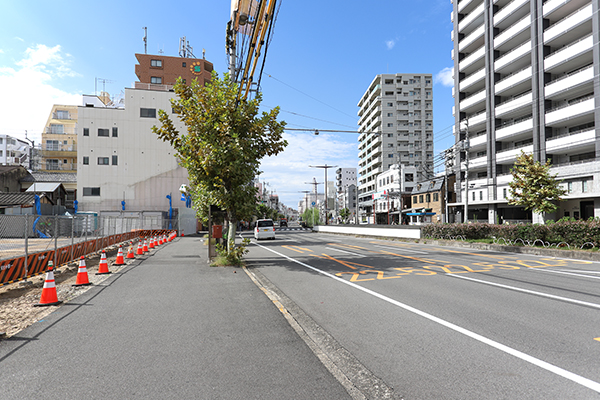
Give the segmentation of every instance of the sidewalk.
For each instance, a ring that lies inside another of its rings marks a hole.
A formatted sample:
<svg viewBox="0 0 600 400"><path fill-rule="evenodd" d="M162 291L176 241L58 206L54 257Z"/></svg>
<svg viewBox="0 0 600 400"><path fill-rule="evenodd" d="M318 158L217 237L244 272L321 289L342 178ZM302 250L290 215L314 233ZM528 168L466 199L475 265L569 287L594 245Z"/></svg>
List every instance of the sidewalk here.
<svg viewBox="0 0 600 400"><path fill-rule="evenodd" d="M269 399L346 399L351 398L294 331L277 308L240 268L207 266L207 249L199 237L183 237L161 247L145 260L138 260L35 324L6 340L0 342L0 399L15 399Z"/></svg>

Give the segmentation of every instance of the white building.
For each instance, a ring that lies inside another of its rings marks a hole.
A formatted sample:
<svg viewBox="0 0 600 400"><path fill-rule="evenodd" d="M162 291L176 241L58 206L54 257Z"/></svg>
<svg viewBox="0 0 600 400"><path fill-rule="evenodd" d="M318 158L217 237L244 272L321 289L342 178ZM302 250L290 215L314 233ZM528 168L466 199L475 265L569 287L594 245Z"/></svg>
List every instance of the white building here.
<svg viewBox="0 0 600 400"><path fill-rule="evenodd" d="M600 215L600 42L599 2L595 0L548 1L536 0L455 0L451 17L454 25L452 33L454 69L454 106L456 146L460 151L457 166L457 201L452 205L455 213L463 212L468 202L468 218L493 222L505 220L539 220L539 216L534 216L518 207L508 205L508 183L512 178L510 170L522 150L543 163L549 158L553 165L551 172L563 180L569 193L557 212L546 217L552 219L564 217L586 218Z"/></svg>
<svg viewBox="0 0 600 400"><path fill-rule="evenodd" d="M414 166L404 166L392 165L388 170L380 174L377 179L377 187L376 192L372 195L373 205L373 214L369 223L386 224L401 224L401 211L409 207L410 199L410 194L416 184L417 168Z"/></svg>
<svg viewBox="0 0 600 400"><path fill-rule="evenodd" d="M0 165L13 165L15 166L20 165L28 169L31 169L30 160L30 155L32 147L29 143L23 140L6 135L0 135Z"/></svg>
<svg viewBox="0 0 600 400"><path fill-rule="evenodd" d="M107 106L96 97L84 96L84 104L78 111L77 147L78 161L77 176L78 210L102 212L109 211L153 211L167 213L169 209L169 200L166 196L171 195L173 208L185 207L185 203L181 202L179 188L184 183L189 185L187 171L178 165L174 150L169 143L163 142L152 131L152 127L160 124L158 117L158 110L172 111L170 100L176 96L174 92L163 90L128 89L125 92L123 102ZM184 130L184 126L173 113L171 116L178 130Z"/></svg>
<svg viewBox="0 0 600 400"><path fill-rule="evenodd" d="M364 133L359 134L359 169L358 200L360 222L365 223L369 222L369 215L373 215L373 195L377 188L378 176L395 164L416 167L418 176L414 177L415 181L433 176L433 94L431 74L382 74L375 77L358 103L359 131Z"/></svg>

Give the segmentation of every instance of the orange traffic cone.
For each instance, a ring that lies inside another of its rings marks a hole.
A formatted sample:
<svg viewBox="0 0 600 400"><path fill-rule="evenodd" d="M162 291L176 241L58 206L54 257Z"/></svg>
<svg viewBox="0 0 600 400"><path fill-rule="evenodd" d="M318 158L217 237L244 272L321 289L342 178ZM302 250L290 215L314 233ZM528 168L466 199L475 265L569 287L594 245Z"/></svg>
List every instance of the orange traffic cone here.
<svg viewBox="0 0 600 400"><path fill-rule="evenodd" d="M155 247L154 242L154 238L150 238L149 243L149 249L153 249Z"/></svg>
<svg viewBox="0 0 600 400"><path fill-rule="evenodd" d="M159 235L158 244L161 245L164 243L162 234L160 237Z"/></svg>
<svg viewBox="0 0 600 400"><path fill-rule="evenodd" d="M158 247L159 243L158 245L158 240L156 235L154 238L154 247Z"/></svg>
<svg viewBox="0 0 600 400"><path fill-rule="evenodd" d="M49 260L48 265L48 269L41 296L39 303L34 305L36 307L57 305L63 302L58 301L57 292L54 278L53 267L53 262Z"/></svg>
<svg viewBox="0 0 600 400"><path fill-rule="evenodd" d="M143 247L142 249L144 253L149 252L148 241L146 238L144 241Z"/></svg>
<svg viewBox="0 0 600 400"><path fill-rule="evenodd" d="M163 243L167 243L167 237L164 233L163 236Z"/></svg>
<svg viewBox="0 0 600 400"><path fill-rule="evenodd" d="M104 250L102 250L100 263L99 264L98 273L97 271L96 275L105 274L109 274L111 273L108 268L108 262L107 264L106 254Z"/></svg>
<svg viewBox="0 0 600 400"><path fill-rule="evenodd" d="M85 262L85 257L81 255L80 262L80 263L77 275L76 282L73 286L81 286L92 285L89 281L87 270Z"/></svg>
<svg viewBox="0 0 600 400"><path fill-rule="evenodd" d="M181 234L182 238L184 235L184 230L182 227Z"/></svg>
<svg viewBox="0 0 600 400"><path fill-rule="evenodd" d="M136 250L136 255L143 255L143 250L142 243L141 239L138 243L137 252Z"/></svg>
<svg viewBox="0 0 600 400"><path fill-rule="evenodd" d="M129 248L128 251L126 258L129 259L135 259L135 257L133 249L133 244L131 243Z"/></svg>
<svg viewBox="0 0 600 400"><path fill-rule="evenodd" d="M125 264L122 248L122 246L120 245L115 263L112 265L120 266Z"/></svg>

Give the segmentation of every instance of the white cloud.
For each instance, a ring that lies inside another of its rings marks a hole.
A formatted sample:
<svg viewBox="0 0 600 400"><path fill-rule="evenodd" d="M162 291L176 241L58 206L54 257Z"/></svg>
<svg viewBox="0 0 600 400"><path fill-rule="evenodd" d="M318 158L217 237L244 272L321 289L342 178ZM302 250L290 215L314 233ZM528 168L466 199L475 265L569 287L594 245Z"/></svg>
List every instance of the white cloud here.
<svg viewBox="0 0 600 400"><path fill-rule="evenodd" d="M81 104L81 98L79 94L65 92L58 87L56 78L73 77L79 75L70 69L67 62L61 52L60 46L48 47L44 45L37 45L26 50L23 58L15 63L15 67L0 66L0 85L4 94L0 98L0 113L2 113L2 123L0 127L0 133L22 137L25 131L28 131L29 137L40 143L41 139L41 132L47 120L53 104L62 104L77 105Z"/></svg>
<svg viewBox="0 0 600 400"><path fill-rule="evenodd" d="M312 187L304 182L312 182L314 176L318 182L324 182L324 169L308 167L311 165L336 165L340 167L355 168L358 163L358 153L357 148L358 142L347 142L340 140L334 135L321 134L317 136L311 133L289 134L285 133L285 138L288 142L286 149L277 156L265 158L261 164L262 173L259 177L260 181L269 183L268 189L272 188L279 197L281 202L290 207L297 208L298 202L303 196L301 190L312 190ZM335 181L335 168L328 169L328 181ZM324 191L322 183L319 187L320 194Z"/></svg>
<svg viewBox="0 0 600 400"><path fill-rule="evenodd" d="M435 75L434 79L434 83L439 83L443 85L443 86L452 87L454 84L454 78L452 72L453 68L449 67L443 69Z"/></svg>
<svg viewBox="0 0 600 400"><path fill-rule="evenodd" d="M396 41L392 39L393 40L387 40L385 43L388 50L389 50L393 49L396 43Z"/></svg>

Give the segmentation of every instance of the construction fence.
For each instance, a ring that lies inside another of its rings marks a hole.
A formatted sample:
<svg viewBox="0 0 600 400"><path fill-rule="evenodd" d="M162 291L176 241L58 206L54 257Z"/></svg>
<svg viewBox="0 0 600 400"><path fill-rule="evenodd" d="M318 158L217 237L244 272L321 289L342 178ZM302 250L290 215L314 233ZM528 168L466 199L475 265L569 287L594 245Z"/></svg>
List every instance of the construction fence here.
<svg viewBox="0 0 600 400"><path fill-rule="evenodd" d="M94 214L82 215L0 215L0 285L28 278L45 272L49 261L53 261L55 266L59 266L118 243L135 239L139 237L151 237L173 231L178 231L180 222L176 219L165 219L160 216L122 217L112 216L98 216Z"/></svg>

